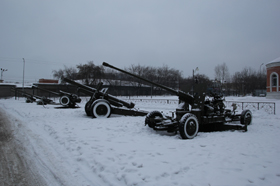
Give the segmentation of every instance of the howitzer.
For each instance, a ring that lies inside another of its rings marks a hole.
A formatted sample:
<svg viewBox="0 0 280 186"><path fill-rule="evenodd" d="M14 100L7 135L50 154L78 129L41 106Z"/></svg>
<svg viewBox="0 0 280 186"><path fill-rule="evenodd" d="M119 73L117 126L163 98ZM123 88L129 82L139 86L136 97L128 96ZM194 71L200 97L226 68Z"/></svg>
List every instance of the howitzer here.
<svg viewBox="0 0 280 186"><path fill-rule="evenodd" d="M45 98L47 97L42 97L35 95L30 94L20 90L14 90L12 89L15 93L18 92L22 94L22 97L23 95L26 99L26 103L32 103L38 99L37 104L40 105L44 105L53 103L53 100L49 99Z"/></svg>
<svg viewBox="0 0 280 186"><path fill-rule="evenodd" d="M171 88L158 84L146 79L126 71L113 66L103 61L103 66L105 66L119 71L161 88L171 93L176 94L179 98L179 104L176 110L176 117L164 116L161 112L157 111L153 111L147 114L145 121L145 125L147 125L155 130L165 130L168 132L173 132L177 133L179 130L182 139L191 139L195 137L199 131L208 131L223 130L234 129L247 131L247 125L251 124L252 120L252 112L249 110L243 110L240 114L236 114L235 107L232 111L229 109L225 109L225 104L224 106L223 100L220 96L214 95L212 100L206 99L205 101L205 94L200 95L196 94L194 97L187 93L181 91L177 91ZM237 121L241 124L232 124ZM191 108L190 110L189 105Z"/></svg>
<svg viewBox="0 0 280 186"><path fill-rule="evenodd" d="M102 87L103 83L101 82L98 84L96 88L93 88L76 82L70 79L66 78L62 79L68 83L75 85L78 87L78 91L85 93L87 95L91 96L90 100L85 104L85 111L88 116L91 116L95 118L104 118L110 117L111 114L129 115L134 116L143 116L147 114L147 112L143 111L139 111L134 109L135 104L131 102L129 103L107 93L107 89L102 89Z"/></svg>
<svg viewBox="0 0 280 186"><path fill-rule="evenodd" d="M35 88L43 91L48 92L52 94L56 95L60 97L59 100L60 104L65 107L67 107L74 108L76 105L76 103L80 103L81 101L81 99L77 96L79 95L73 94L59 90L61 91L57 92L56 92L41 88L37 86L32 86L32 88Z"/></svg>
<svg viewBox="0 0 280 186"><path fill-rule="evenodd" d="M11 90L14 92L15 92L15 98L17 96L17 92L20 92L22 95L23 96L26 98L26 103L32 103L37 100L36 99L33 95L32 95L22 91L17 90L12 88Z"/></svg>

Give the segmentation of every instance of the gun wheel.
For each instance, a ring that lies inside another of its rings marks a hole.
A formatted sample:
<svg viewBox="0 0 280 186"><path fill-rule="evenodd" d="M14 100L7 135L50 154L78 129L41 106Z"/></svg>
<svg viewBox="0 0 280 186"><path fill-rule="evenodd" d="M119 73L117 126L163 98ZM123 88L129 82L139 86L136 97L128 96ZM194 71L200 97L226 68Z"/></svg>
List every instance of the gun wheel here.
<svg viewBox="0 0 280 186"><path fill-rule="evenodd" d="M60 104L64 106L68 106L70 102L70 101L69 97L64 95L64 97L63 95L60 99Z"/></svg>
<svg viewBox="0 0 280 186"><path fill-rule="evenodd" d="M183 115L179 123L179 131L182 138L183 139L192 139L197 135L199 128L199 124L198 120L196 116L190 113L186 113L188 114Z"/></svg>
<svg viewBox="0 0 280 186"><path fill-rule="evenodd" d="M158 111L153 111L149 113L148 113L145 120L145 125L149 124L147 125L151 128L154 128L156 124L156 120L159 119L157 120L162 120L163 116L162 113L161 113Z"/></svg>
<svg viewBox="0 0 280 186"><path fill-rule="evenodd" d="M243 110L241 114L240 122L241 124L250 125L252 122L252 117L253 119L252 112L249 110Z"/></svg>
<svg viewBox="0 0 280 186"><path fill-rule="evenodd" d="M105 100L101 99L94 101L91 107L91 115L95 118L106 118L110 117L111 113L111 107L109 102Z"/></svg>
<svg viewBox="0 0 280 186"><path fill-rule="evenodd" d="M85 111L87 115L87 116L91 116L91 105L90 107L91 102L89 100L85 105Z"/></svg>

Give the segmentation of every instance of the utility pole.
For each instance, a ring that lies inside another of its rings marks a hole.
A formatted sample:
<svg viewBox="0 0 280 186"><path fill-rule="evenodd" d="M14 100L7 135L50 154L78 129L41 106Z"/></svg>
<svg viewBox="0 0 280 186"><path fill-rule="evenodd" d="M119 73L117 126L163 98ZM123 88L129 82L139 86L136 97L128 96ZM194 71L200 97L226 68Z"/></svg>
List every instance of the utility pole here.
<svg viewBox="0 0 280 186"><path fill-rule="evenodd" d="M8 71L8 69L5 69L1 68L1 81L3 81L3 73L4 71Z"/></svg>
<svg viewBox="0 0 280 186"><path fill-rule="evenodd" d="M24 81L25 67L25 59L23 57L23 77L22 90L24 93Z"/></svg>

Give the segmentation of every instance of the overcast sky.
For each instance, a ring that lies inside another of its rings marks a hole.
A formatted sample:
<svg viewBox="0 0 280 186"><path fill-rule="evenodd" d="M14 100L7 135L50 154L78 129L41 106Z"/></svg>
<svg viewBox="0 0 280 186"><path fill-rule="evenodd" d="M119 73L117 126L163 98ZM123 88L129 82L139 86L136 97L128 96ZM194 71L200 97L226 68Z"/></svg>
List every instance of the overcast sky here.
<svg viewBox="0 0 280 186"><path fill-rule="evenodd" d="M274 0L97 0L49 0L45 1L31 0L0 0L0 68L9 69L2 74L5 81L23 81L23 57L25 61L25 81L37 81L41 78L52 78L52 71L64 68L64 66L71 67L91 61L100 66L104 61L121 68L139 64L149 66L160 67L164 65L182 71L184 77L192 76L192 70L199 66L199 73L207 75L210 79L214 78L214 68L219 64L226 63L232 75L246 67L250 67L259 70L262 63L269 62L280 56L280 0Z"/></svg>

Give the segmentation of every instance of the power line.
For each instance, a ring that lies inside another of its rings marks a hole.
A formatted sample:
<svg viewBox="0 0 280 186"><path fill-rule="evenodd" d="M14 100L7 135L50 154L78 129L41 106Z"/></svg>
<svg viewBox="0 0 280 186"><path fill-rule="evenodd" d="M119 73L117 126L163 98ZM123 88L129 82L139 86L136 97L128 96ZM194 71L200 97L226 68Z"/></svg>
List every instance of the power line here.
<svg viewBox="0 0 280 186"><path fill-rule="evenodd" d="M62 62L52 61L43 60L33 59L25 58L25 61L29 63L38 64L66 64ZM22 60L22 58L10 58L0 57L0 61L6 62L17 63L21 62Z"/></svg>

